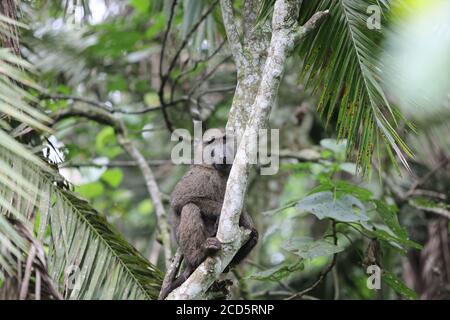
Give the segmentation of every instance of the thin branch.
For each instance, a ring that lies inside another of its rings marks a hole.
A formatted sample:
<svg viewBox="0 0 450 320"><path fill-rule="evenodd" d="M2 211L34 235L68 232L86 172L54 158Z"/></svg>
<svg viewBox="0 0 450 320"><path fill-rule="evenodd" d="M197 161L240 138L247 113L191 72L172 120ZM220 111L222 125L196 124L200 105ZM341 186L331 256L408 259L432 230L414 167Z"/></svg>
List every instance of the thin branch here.
<svg viewBox="0 0 450 320"><path fill-rule="evenodd" d="M259 297L274 297L291 296L292 294L292 292L280 290L262 290L251 295L256 298ZM319 300L318 298L308 295L303 295L302 299L303 298L305 300Z"/></svg>
<svg viewBox="0 0 450 320"><path fill-rule="evenodd" d="M160 110L164 107L161 105L144 108L137 110L126 110L118 108L113 108L109 103L100 102L96 100L83 97L75 96L43 94L39 97L41 101L42 100L71 100L88 104L94 106L111 113L116 113L132 115L147 113ZM180 103L189 101L188 97L180 97L182 98L170 102L165 104L166 109L168 107L174 106Z"/></svg>
<svg viewBox="0 0 450 320"><path fill-rule="evenodd" d="M213 10L218 2L220 0L215 0L208 8L199 19L192 27L177 50L174 56L171 61L171 62L167 71L163 77L163 82L160 86L164 89L165 83L168 79L168 77L175 66L176 62L180 55L182 51L187 45L190 39L201 24Z"/></svg>
<svg viewBox="0 0 450 320"><path fill-rule="evenodd" d="M420 195L445 200L446 198L445 194L430 190L423 190L417 189L425 183L436 174L439 170L448 165L450 161L450 157L446 157L420 179L416 180L406 192L399 186L395 182L391 177L382 171L378 169L376 164L373 165L377 168L380 173L381 178L391 192L393 197L398 205L401 205L407 202L408 198L416 195Z"/></svg>
<svg viewBox="0 0 450 320"><path fill-rule="evenodd" d="M220 44L208 57L194 61L194 65L189 69L182 72L178 75L177 75L173 81L173 84L171 88L170 100L171 102L175 99L173 99L175 91L175 89L180 79L196 70L200 63L206 62L213 58L213 57L219 53L226 41L225 40L220 43Z"/></svg>
<svg viewBox="0 0 450 320"><path fill-rule="evenodd" d="M228 86L230 87L215 88L204 91L197 96L197 100L198 99L206 95L212 94L215 93L220 93L227 92L231 91L235 89L235 86Z"/></svg>
<svg viewBox="0 0 450 320"><path fill-rule="evenodd" d="M156 106L144 108L137 110L130 110L116 109L112 112L116 113L120 113L130 115L134 115L147 113L161 110L165 109L169 107L173 107L181 103L186 102L190 102L188 101L190 100L185 97L181 97L180 99L163 104Z"/></svg>
<svg viewBox="0 0 450 320"><path fill-rule="evenodd" d="M236 65L238 72L241 68L242 63L244 58L243 59L244 54L242 45L236 23L235 14L234 16L232 1L230 0L220 0L223 21L231 51L233 55Z"/></svg>
<svg viewBox="0 0 450 320"><path fill-rule="evenodd" d="M320 275L318 279L309 287L297 293L292 295L285 300L290 300L296 298L300 298L307 293L315 289L325 278L328 274L334 267L336 263L338 252L333 255L332 261L328 266ZM334 245L337 245L338 243L336 228L336 221L332 220L332 230L334 241Z"/></svg>
<svg viewBox="0 0 450 320"><path fill-rule="evenodd" d="M59 168L76 168L91 167L100 168L104 167L108 168L117 167L134 167L138 166L137 162L135 161L115 160L117 161L111 161L107 163L85 162L76 162L70 161L57 164ZM170 160L147 160L147 165L155 166L170 165L174 163Z"/></svg>
<svg viewBox="0 0 450 320"><path fill-rule="evenodd" d="M414 183L404 196L406 198L407 198L413 194L417 188L421 186L425 183L438 172L441 168L445 167L449 163L450 159L449 157L445 157L442 161L439 162L437 166L436 166L425 175Z"/></svg>
<svg viewBox="0 0 450 320"><path fill-rule="evenodd" d="M278 155L280 158L291 159L295 159L299 161L300 162L319 162L321 158L320 153L320 152L314 149L303 149L299 151L295 151L286 149L282 150L280 150Z"/></svg>
<svg viewBox="0 0 450 320"><path fill-rule="evenodd" d="M315 13L304 25L299 28L296 34L295 39L297 42L301 40L314 30L316 30L320 25L329 15L329 10L324 10L326 11L320 11Z"/></svg>
<svg viewBox="0 0 450 320"><path fill-rule="evenodd" d="M184 39L180 46L177 50L169 65L168 70L163 74L163 58L165 52L161 51L160 67L160 74L161 82L160 87L158 93L161 104L161 108L163 115L164 120L169 131L172 132L173 130L172 125L169 119L166 109L166 104L164 94L166 84L175 65L182 51L188 44L189 40L201 24L212 11L218 2L218 0L215 0L193 26ZM165 48L165 43L167 40L167 36L170 30L170 24L166 31L163 44L163 48ZM172 8L174 12L174 4ZM171 11L171 16L173 13Z"/></svg>
<svg viewBox="0 0 450 320"><path fill-rule="evenodd" d="M160 88L158 93L161 105L161 109L166 126L169 131L172 132L172 126L167 114L166 105L164 99L164 90L166 79L167 81L166 75L164 75L163 69L165 50L172 23L173 18L174 16L177 3L177 0L173 0L171 7L169 18L166 30L164 35L161 49L159 69L159 74L161 81Z"/></svg>
<svg viewBox="0 0 450 320"><path fill-rule="evenodd" d="M168 35L169 35L172 24L173 18L175 14L176 4L177 6L177 0L172 0L172 5L171 5L169 17L166 29L163 38L162 43L160 56L159 73L161 80L163 77L163 63L165 55L165 50L167 45Z"/></svg>
<svg viewBox="0 0 450 320"><path fill-rule="evenodd" d="M85 103L97 107L106 111L112 112L114 111L111 105L91 99L83 97L76 96L70 95L55 95L44 93L37 98L40 100L71 100Z"/></svg>
<svg viewBox="0 0 450 320"><path fill-rule="evenodd" d="M227 61L230 57L228 56L226 57L225 57L218 63L208 72L199 79L194 86L191 87L189 91L188 96L192 96L194 91L201 85L216 72L221 65Z"/></svg>

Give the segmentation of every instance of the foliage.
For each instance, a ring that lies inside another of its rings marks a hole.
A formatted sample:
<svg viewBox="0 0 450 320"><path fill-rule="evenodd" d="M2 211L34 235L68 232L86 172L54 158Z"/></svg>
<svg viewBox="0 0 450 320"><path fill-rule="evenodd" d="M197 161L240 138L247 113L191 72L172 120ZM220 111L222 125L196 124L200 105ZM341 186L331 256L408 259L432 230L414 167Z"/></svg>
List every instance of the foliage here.
<svg viewBox="0 0 450 320"><path fill-rule="evenodd" d="M299 45L298 52L304 59L304 65L301 76L314 93L320 93L318 108L319 112L324 115L327 123L336 122L338 137L347 139L347 154L351 156L351 151L357 150L356 164L365 172L370 169L372 156L380 139L386 143L386 147L394 164L398 163L393 155L392 150L405 166L408 167L406 156L412 156L411 151L395 129L401 121L405 120L398 111L388 100L381 83L381 62L378 53L383 34L377 30L372 30L367 27L368 16L367 9L370 5L375 5L383 11L383 15L389 10L386 2L382 1L382 6L378 0L359 1L355 0L342 0L336 1L323 0L319 1L303 1L299 20L302 25L317 11L330 10L330 16L321 26L317 32ZM266 19L269 15L275 1L267 0L263 5L260 15L260 20Z"/></svg>
<svg viewBox="0 0 450 320"><path fill-rule="evenodd" d="M0 241L0 275L3 280L9 277L18 277L17 262L25 258L39 240L45 244L49 260L48 272L66 298L79 299L100 298L107 299L155 299L158 295L161 278L159 271L144 258L96 211L86 202L68 190L63 179L28 148L1 130L0 151L0 202L1 206L0 225L1 234ZM41 122L49 119L24 101L37 102L35 98L23 89L22 84L32 88L39 89L24 72L23 68L32 69L30 65L7 50L2 48L1 58L2 70L0 92L2 112L20 122L31 126L35 129L51 130ZM105 173L103 179L113 186L118 186L122 177L120 172L112 170ZM37 238L26 238L16 229L18 220L28 232L35 231ZM9 123L2 121L3 129L11 129ZM6 19L5 23L14 23ZM24 130L25 126L18 128ZM21 132L17 131L19 137Z"/></svg>
<svg viewBox="0 0 450 320"><path fill-rule="evenodd" d="M336 142L328 139L320 143L331 152L322 152L328 158L319 164L306 162L306 166L319 182L318 186L311 190L307 196L279 209L266 213L272 215L279 214L295 205L296 210L290 215L290 219L304 217L304 212L309 213L321 220L323 219L331 221L339 227L338 232L347 235L343 238L338 236L336 229L332 229L332 234L338 244L334 244L325 238L318 240L306 237L288 239L281 248L300 257L291 262L286 261L279 265L257 273L252 278L259 280L265 280L278 281L289 276L295 275L298 269L294 267L298 264L304 264L306 260L314 261L315 258L336 255L350 249L349 244L345 245L340 244L354 231L373 241L379 241L388 246L405 253L408 246L420 250L420 245L409 239L407 232L399 223L397 215L398 211L395 205L390 205L383 200L375 198L371 191L359 185L346 181L334 178L335 175L346 170L341 166L345 158L341 157L345 149L345 141ZM402 281L389 271L383 270L383 279L386 284L402 295L408 298L417 298L416 293L405 285ZM378 264L381 262L370 258L370 263ZM305 170L305 165L300 165L298 170ZM291 169L296 165L290 165ZM375 256L379 253L371 253Z"/></svg>
<svg viewBox="0 0 450 320"><path fill-rule="evenodd" d="M165 208L169 209L169 194L187 167L170 164L172 142L166 119L175 128L192 129L192 120L203 120L203 129L226 125L236 81L236 68L230 56L218 1L173 1L151 0L83 1L73 15L72 1L28 1L19 3L25 24L0 16L0 26L11 25L19 28L23 59L2 48L0 54L0 295L5 282L21 273L30 275L27 299L37 298L32 290L40 275L46 289L54 286L65 299L153 299L157 296L164 266L155 207L146 190L144 180L134 161L124 153L115 130L91 119L67 118L52 124L51 117L72 107L87 106L101 109L123 122L130 137L142 153L154 172ZM239 281L239 288L233 288L233 298L288 297L330 299L418 299L434 284L404 266L406 261L431 278L444 260L441 255L449 229L448 174L449 149L447 115L420 123L416 134L409 131L410 125L397 110L396 87L388 84L399 76L395 68L386 63L386 40L401 44L390 28L402 23L402 17L425 12L391 9L392 1L360 0L304 0L298 21L303 24L318 10L330 9L330 16L298 46L286 66L278 97L269 121L269 128L280 128L280 172L272 176L257 176L251 170L245 207L253 217L261 237L250 257L226 277ZM446 84L445 69L435 70L418 50L410 58L420 58L420 69L408 65L405 71L419 72L412 82L397 81L405 90L405 100L412 100L420 108L425 97L414 85L427 83L431 92L437 87L429 79L438 74ZM276 0L260 1L259 18L254 28L240 32L244 47L251 45L247 38L265 30ZM370 264L381 267L382 291L371 290L367 285L367 268ZM382 30L366 28L370 5L381 6ZM235 17L247 23L244 0L233 1ZM434 46L423 46L424 51L439 54ZM369 175L372 165L378 169L379 178ZM415 47L422 37L402 44ZM1 36L11 36L7 28L0 28ZM420 2L424 7L433 6L424 1L401 1L405 3ZM414 149L415 159L409 163L410 148ZM33 260L30 268L26 269L27 259ZM436 66L447 61L435 59ZM40 298L58 298L55 294Z"/></svg>

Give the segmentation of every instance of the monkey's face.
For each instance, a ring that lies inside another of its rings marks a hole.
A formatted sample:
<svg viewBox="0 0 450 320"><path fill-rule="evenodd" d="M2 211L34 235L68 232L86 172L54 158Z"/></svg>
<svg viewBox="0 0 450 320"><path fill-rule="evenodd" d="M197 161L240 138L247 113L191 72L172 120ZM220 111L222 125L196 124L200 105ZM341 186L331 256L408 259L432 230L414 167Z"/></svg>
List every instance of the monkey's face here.
<svg viewBox="0 0 450 320"><path fill-rule="evenodd" d="M219 164L213 163L213 167L220 172L228 175L230 173L232 165L230 164Z"/></svg>
<svg viewBox="0 0 450 320"><path fill-rule="evenodd" d="M228 175L231 169L234 158L234 146L231 139L227 139L226 135L222 134L213 136L208 138L205 142L203 153L203 159L205 163L210 164L217 170L222 173Z"/></svg>

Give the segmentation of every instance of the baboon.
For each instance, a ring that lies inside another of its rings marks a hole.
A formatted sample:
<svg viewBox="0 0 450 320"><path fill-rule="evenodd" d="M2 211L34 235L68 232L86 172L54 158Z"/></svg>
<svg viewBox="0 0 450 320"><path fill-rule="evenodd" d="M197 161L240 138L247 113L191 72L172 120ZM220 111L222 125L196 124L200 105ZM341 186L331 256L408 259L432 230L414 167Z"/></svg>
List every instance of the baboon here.
<svg viewBox="0 0 450 320"><path fill-rule="evenodd" d="M203 143L203 155L210 155L209 164L205 161L201 164L193 164L188 171L176 185L171 195L171 223L176 241L184 257L185 269L180 275L162 295L163 297L183 283L192 273L207 257L217 252L221 247L221 243L216 237L217 230L228 178L234 155L233 150L226 143L225 130L217 130L209 137L205 136ZM242 261L256 244L258 239L258 234L248 213L243 210L240 219L240 226L249 229L251 233L249 240L237 253L228 267L235 265Z"/></svg>

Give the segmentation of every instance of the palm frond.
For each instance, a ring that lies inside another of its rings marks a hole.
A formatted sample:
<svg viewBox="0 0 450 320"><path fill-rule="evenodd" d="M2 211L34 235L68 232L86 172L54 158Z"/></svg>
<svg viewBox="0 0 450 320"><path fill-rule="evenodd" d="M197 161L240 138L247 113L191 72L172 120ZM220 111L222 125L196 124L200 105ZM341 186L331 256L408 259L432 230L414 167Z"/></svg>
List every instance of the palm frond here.
<svg viewBox="0 0 450 320"><path fill-rule="evenodd" d="M327 122L336 121L338 137L347 139L347 155L351 156L353 151L357 150L356 163L364 174L370 167L373 153L378 141L383 141L391 158L397 166L394 153L403 165L408 168L406 157L411 157L412 153L396 130L402 120L407 127L411 127L395 107L390 104L385 94L380 81L381 66L379 56L379 45L384 35L378 30L372 30L367 27L368 14L366 9L372 5L377 5L383 14L388 8L388 2L377 0L321 0L317 1L303 1L300 13L300 24L304 24L316 11L330 10L330 15L317 31L302 42L296 50L304 60L304 66L301 76L305 81L307 88L311 88L314 93L320 94L318 110L325 118ZM267 18L270 14L274 0L265 0L260 15L260 19Z"/></svg>
<svg viewBox="0 0 450 320"><path fill-rule="evenodd" d="M377 30L370 30L366 25L368 17L366 11L369 5L378 5L378 1L374 0L357 1L353 0L341 0L337 1L324 0L315 2L305 2L302 8L301 22L305 22L315 11L330 9L330 16L320 28L316 34L302 43L299 51L305 59L305 66L302 74L305 78L308 85L321 94L318 108L321 113L325 115L327 123L336 112L337 118L338 137L348 139L348 155L352 150L357 149L356 161L364 174L370 167L374 148L380 136L386 144L389 153L393 159L392 149L403 164L408 167L405 155L411 156L411 151L396 131L399 121L404 120L399 112L388 101L380 83L379 44L383 35ZM380 10L386 10L384 5Z"/></svg>
<svg viewBox="0 0 450 320"><path fill-rule="evenodd" d="M47 260L43 246L32 234L28 225L13 218L0 215L0 247L2 250L0 257L0 279L4 279L6 283L0 287L0 299L52 299L61 299L62 297L58 291L54 282L48 274ZM2 274L2 267L6 274ZM20 268L19 272L14 268ZM10 263L14 266L10 268Z"/></svg>
<svg viewBox="0 0 450 320"><path fill-rule="evenodd" d="M34 70L30 64L6 49L0 49L0 223L0 286L8 278L18 278L24 264L27 278L20 294L27 298L27 289L33 269L40 281L53 280L59 288L55 291L63 292L65 298L76 299L157 299L162 278L160 272L152 265L117 232L107 221L105 217L92 208L87 202L79 198L67 188L64 179L26 146L12 137L21 135L15 130L25 125L38 130L51 131L45 124L51 120L29 104L37 101L25 88L41 89L27 73ZM44 252L44 245L48 252L48 268ZM10 23L8 19L2 18L0 23Z"/></svg>
<svg viewBox="0 0 450 320"><path fill-rule="evenodd" d="M49 274L59 285L60 292L64 292L64 297L71 299L157 299L161 282L161 274L108 223L105 217L97 212L85 201L79 198L72 192L54 183L57 174L42 171L35 165L9 152L0 146L0 159L4 162L0 169L0 174L5 174L0 185L0 207L3 217L10 215L28 224L36 216L35 230L39 240L48 246ZM7 223L0 223L1 237L4 241L0 241L1 246L5 246L13 239L14 246L26 249L12 228L7 234L1 227L7 228ZM5 164L10 164L9 171L20 175L34 187L31 191L28 184L16 185L14 189L7 186L15 184L5 172ZM12 265L0 259L0 267L6 271Z"/></svg>

